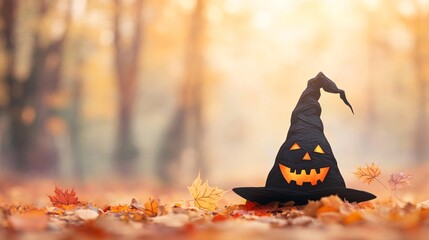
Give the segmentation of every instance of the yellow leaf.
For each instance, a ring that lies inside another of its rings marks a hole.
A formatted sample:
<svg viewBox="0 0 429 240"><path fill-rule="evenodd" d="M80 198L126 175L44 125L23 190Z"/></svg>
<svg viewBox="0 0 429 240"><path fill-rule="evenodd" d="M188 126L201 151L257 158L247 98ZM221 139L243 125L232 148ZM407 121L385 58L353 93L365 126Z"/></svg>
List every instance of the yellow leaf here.
<svg viewBox="0 0 429 240"><path fill-rule="evenodd" d="M334 211L338 211L339 209L344 203L337 195L329 195L331 196L323 197L322 197L320 201L322 202L325 207L332 209L334 209Z"/></svg>
<svg viewBox="0 0 429 240"><path fill-rule="evenodd" d="M374 180L381 174L381 170L380 169L376 164L372 163L369 166L367 163L366 167L364 167L358 166L356 172L354 172L355 176L363 182L369 184Z"/></svg>
<svg viewBox="0 0 429 240"><path fill-rule="evenodd" d="M110 211L112 213L121 213L129 211L129 206L127 205L118 205L116 206L110 206L109 212Z"/></svg>
<svg viewBox="0 0 429 240"><path fill-rule="evenodd" d="M200 172L197 177L193 182L191 186L188 189L191 195L194 199L195 206L201 209L212 211L214 211L216 208L218 202L222 197L224 190L220 189L216 187L210 187L208 184L208 180L206 180L203 184L200 176Z"/></svg>
<svg viewBox="0 0 429 240"><path fill-rule="evenodd" d="M158 215L159 204L159 200L157 199L153 199L149 198L149 199L144 205L144 212L147 216L152 217L154 217Z"/></svg>
<svg viewBox="0 0 429 240"><path fill-rule="evenodd" d="M315 217L317 216L317 212L320 207L322 207L323 204L319 201L311 201L311 199L305 207L303 211L306 216Z"/></svg>

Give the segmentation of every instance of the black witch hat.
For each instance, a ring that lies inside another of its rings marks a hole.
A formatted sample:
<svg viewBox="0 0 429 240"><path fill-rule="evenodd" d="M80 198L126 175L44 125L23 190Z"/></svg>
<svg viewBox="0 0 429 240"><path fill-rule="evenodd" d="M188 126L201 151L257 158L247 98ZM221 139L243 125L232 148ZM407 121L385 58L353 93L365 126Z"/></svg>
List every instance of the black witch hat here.
<svg viewBox="0 0 429 240"><path fill-rule="evenodd" d="M320 72L317 76L309 80L307 87L301 96L292 114L291 121L291 125L286 140L281 147L278 153L273 166L267 178L265 187L244 187L234 188L233 191L247 200L264 204L275 201L284 202L293 201L297 205L307 204L309 200L317 200L325 196L333 195L337 195L342 199L351 202L360 202L370 200L377 197L369 192L346 188L344 180L340 172L331 148L323 132L323 124L320 118L321 112L321 108L318 101L320 97L320 88L327 92L334 93L339 93L340 97L353 113L353 109L348 101L343 90L337 88L335 83Z"/></svg>

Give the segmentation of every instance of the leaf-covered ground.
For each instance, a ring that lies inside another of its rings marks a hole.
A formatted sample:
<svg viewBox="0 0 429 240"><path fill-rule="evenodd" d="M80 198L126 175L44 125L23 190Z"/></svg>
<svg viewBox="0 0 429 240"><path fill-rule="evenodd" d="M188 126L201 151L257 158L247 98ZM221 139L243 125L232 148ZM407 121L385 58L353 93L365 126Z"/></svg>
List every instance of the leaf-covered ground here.
<svg viewBox="0 0 429 240"><path fill-rule="evenodd" d="M178 189L169 189L145 186L138 183L118 183L110 182L74 185L60 184L47 180L34 181L26 180L19 183L4 179L0 181L0 239L158 239L233 239L239 237L245 239L427 239L429 235L429 201L407 202L386 198L358 204L345 202L335 196L326 197L318 201L312 201L304 206L293 206L293 202L285 203L271 203L263 206L236 198L230 200L234 193L210 186L198 176L193 183Z"/></svg>

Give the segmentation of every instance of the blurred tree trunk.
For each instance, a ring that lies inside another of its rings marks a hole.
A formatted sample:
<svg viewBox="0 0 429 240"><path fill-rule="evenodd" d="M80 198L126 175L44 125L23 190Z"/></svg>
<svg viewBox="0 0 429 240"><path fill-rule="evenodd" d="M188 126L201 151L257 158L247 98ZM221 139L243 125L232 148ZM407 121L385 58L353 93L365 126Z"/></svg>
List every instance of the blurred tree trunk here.
<svg viewBox="0 0 429 240"><path fill-rule="evenodd" d="M6 59L7 59L5 70L5 83L9 91L7 91L9 99L5 110L7 115L9 116L10 128L19 130L14 122L17 121L21 122L21 112L23 104L22 102L18 102L19 97L21 90L17 83L14 72L15 66L15 56L16 48L14 32L18 7L17 1L1 0L0 5L1 15L3 26L1 34L4 41ZM20 156L14 156L19 154L19 152L14 153L12 148L16 145L14 142L20 143L20 140L15 138L21 134L16 134L17 136L10 139L11 148L6 149L9 160L11 167L17 170L23 165L23 158ZM16 162L10 162L13 158ZM12 97L16 100L12 102Z"/></svg>
<svg viewBox="0 0 429 240"><path fill-rule="evenodd" d="M417 12L412 22L412 29L415 36L415 42L413 55L416 69L417 85L417 114L415 148L415 158L417 163L422 162L429 161L429 150L427 146L429 139L429 120L428 101L429 93L428 95L429 87L429 31L428 27L429 17L429 12L427 9L423 9L416 5Z"/></svg>
<svg viewBox="0 0 429 240"><path fill-rule="evenodd" d="M203 150L203 140L204 134L202 114L203 94L203 69L204 35L205 21L204 23L205 0L197 0L193 14L190 20L190 26L187 44L187 50L185 58L185 74L179 94L179 105L173 117L162 144L159 156L158 173L161 180L168 184L178 180L184 176L179 170L180 166L184 162L191 162L196 164L196 172L199 168L202 172L206 171Z"/></svg>
<svg viewBox="0 0 429 240"><path fill-rule="evenodd" d="M116 165L120 174L132 174L138 154L137 148L134 143L132 133L132 114L134 109L137 86L139 59L139 54L141 47L142 21L142 12L143 0L136 0L133 7L135 12L133 17L134 27L132 33L133 35L131 41L127 45L121 26L121 19L125 14L121 15L122 5L121 0L115 0L114 32L115 60L115 64L119 93L118 116L118 122L116 150Z"/></svg>
<svg viewBox="0 0 429 240"><path fill-rule="evenodd" d="M6 28L10 28L6 31L6 38L8 39L7 48L9 63L6 80L6 83L9 89L9 99L8 112L10 120L11 156L15 170L22 172L32 171L42 173L52 173L56 172L58 161L58 154L52 136L48 129L48 120L52 113L47 102L49 96L53 95L58 89L61 76L61 61L63 46L66 36L70 19L70 12L65 18L65 29L63 35L46 44L41 44L41 32L36 31L33 36L33 50L31 56L32 64L28 76L24 79L17 79L14 73L15 66L14 65L16 50L14 35L16 16L13 16L7 19ZM39 8L37 19L39 22L46 16L50 6L48 2L41 0L37 5ZM16 12L17 8L16 1L5 1L5 12Z"/></svg>
<svg viewBox="0 0 429 240"><path fill-rule="evenodd" d="M377 84L377 79L383 78L384 74L383 69L379 64L385 62L386 56L389 51L388 46L385 41L380 35L379 32L380 24L376 7L365 5L365 3L360 3L364 6L362 11L366 13L366 26L367 64L367 68L365 96L365 113L366 117L365 122L365 129L361 133L361 143L367 151L365 151L366 154L370 154L377 151L377 130L379 129L380 117L377 108L378 104L377 93L379 92Z"/></svg>
<svg viewBox="0 0 429 240"><path fill-rule="evenodd" d="M78 76L74 76L74 79L72 87L72 97L73 101L71 107L71 117L69 121L70 129L70 137L71 149L74 165L73 164L74 169L73 171L76 178L78 179L82 179L84 175L82 163L81 144L81 114L80 114L82 103L82 79Z"/></svg>
<svg viewBox="0 0 429 240"><path fill-rule="evenodd" d="M429 18L429 9L423 5L425 4L415 1L410 1L415 11L412 15L403 14L398 10L400 7L396 5L392 5L390 1L384 1L384 6L386 6L393 10L396 15L409 29L410 33L414 38L414 46L411 52L411 59L414 63L416 76L416 95L417 109L415 119L416 119L414 139L414 163L420 163L429 161L429 149L426 147L429 140L429 106L428 102L429 81L429 30L428 26Z"/></svg>

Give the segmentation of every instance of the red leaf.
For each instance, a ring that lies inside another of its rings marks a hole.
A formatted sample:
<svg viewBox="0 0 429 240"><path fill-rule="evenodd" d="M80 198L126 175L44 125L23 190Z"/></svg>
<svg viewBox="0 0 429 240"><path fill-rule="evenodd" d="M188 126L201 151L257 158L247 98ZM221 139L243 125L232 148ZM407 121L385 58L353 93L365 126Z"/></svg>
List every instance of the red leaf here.
<svg viewBox="0 0 429 240"><path fill-rule="evenodd" d="M228 217L224 215L220 214L217 215L212 218L213 223L214 222L222 222L228 219Z"/></svg>
<svg viewBox="0 0 429 240"><path fill-rule="evenodd" d="M73 187L70 193L68 189L67 189L64 191L60 188L56 186L54 191L55 195L51 196L47 196L49 197L52 204L56 207L62 208L65 205L72 205L79 204L78 197L76 197L76 192L75 192Z"/></svg>
<svg viewBox="0 0 429 240"><path fill-rule="evenodd" d="M246 201L245 205L242 206L242 209L247 211L256 210L254 209L261 205L257 204L259 203L248 201Z"/></svg>

